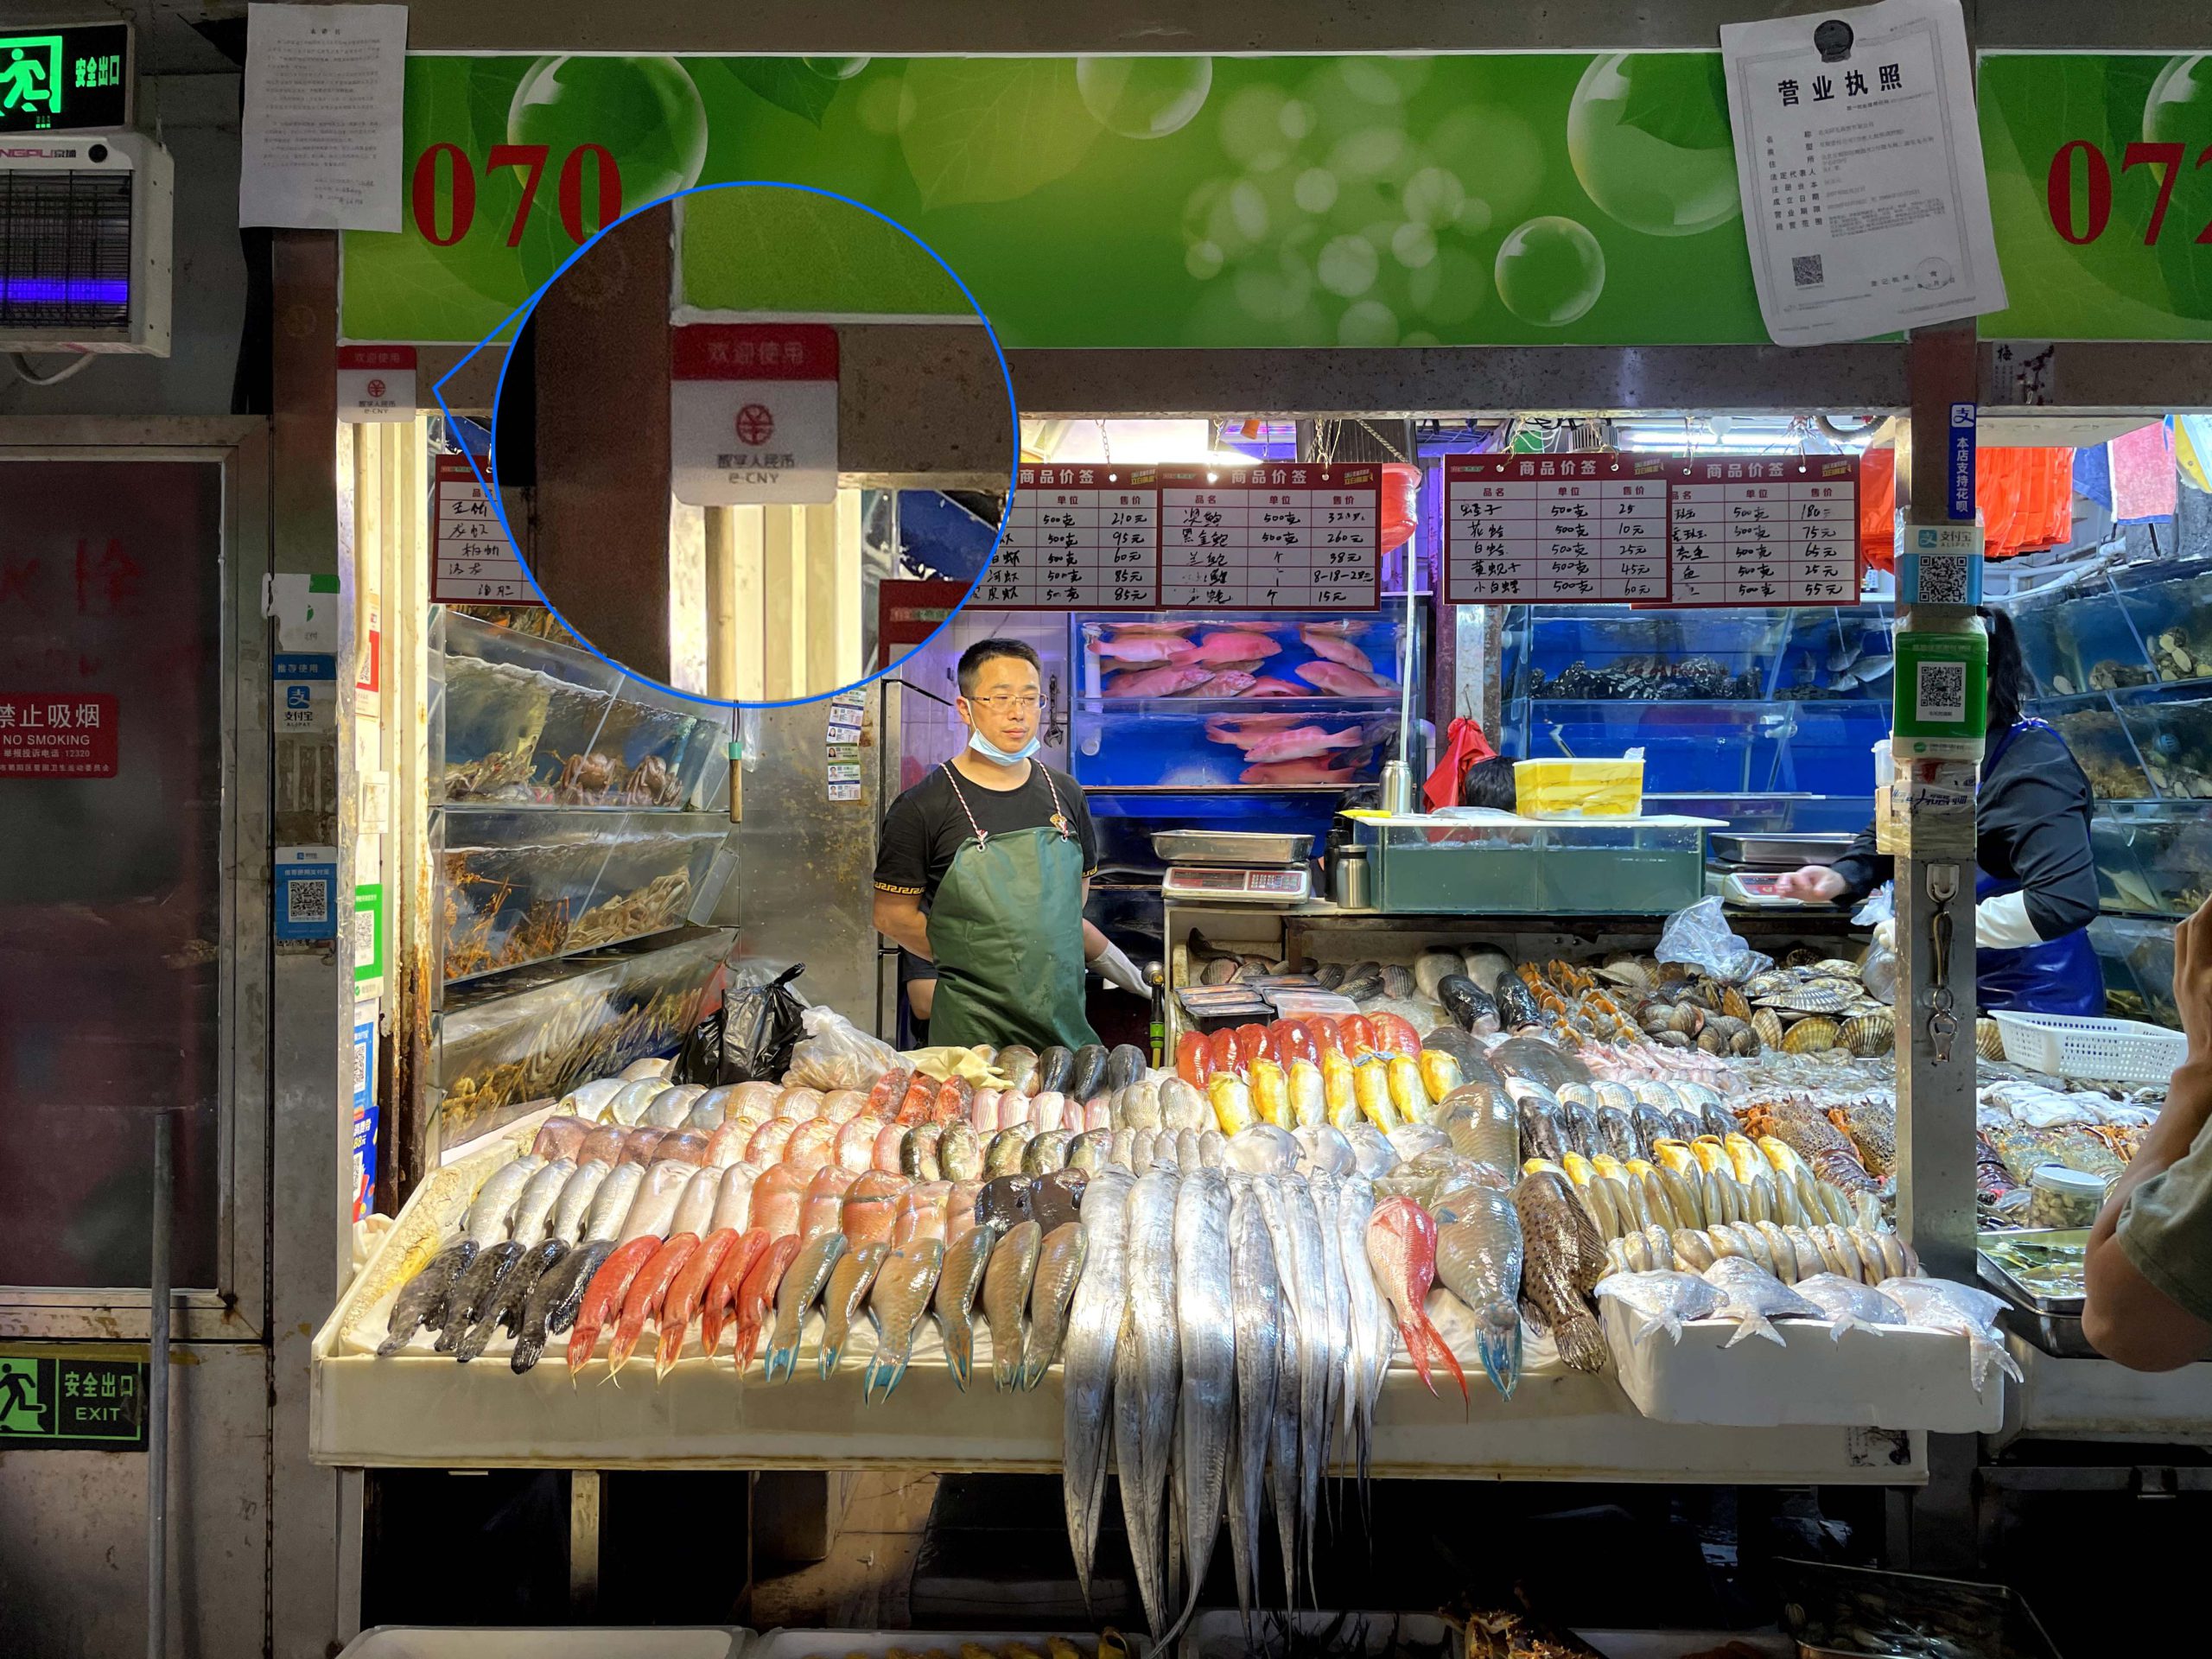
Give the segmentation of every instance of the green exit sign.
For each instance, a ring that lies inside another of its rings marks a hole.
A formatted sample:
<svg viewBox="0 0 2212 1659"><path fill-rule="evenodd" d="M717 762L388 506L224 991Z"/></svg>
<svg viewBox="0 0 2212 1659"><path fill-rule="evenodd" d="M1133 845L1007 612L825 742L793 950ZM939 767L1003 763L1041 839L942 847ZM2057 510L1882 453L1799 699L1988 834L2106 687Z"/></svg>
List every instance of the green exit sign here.
<svg viewBox="0 0 2212 1659"><path fill-rule="evenodd" d="M43 1346L0 1351L0 1452L29 1450L143 1451L145 1447L149 1372L144 1360L81 1357L63 1347Z"/></svg>
<svg viewBox="0 0 2212 1659"><path fill-rule="evenodd" d="M131 119L132 65L130 27L124 22L59 27L40 32L0 34L0 132L43 131L127 126Z"/></svg>

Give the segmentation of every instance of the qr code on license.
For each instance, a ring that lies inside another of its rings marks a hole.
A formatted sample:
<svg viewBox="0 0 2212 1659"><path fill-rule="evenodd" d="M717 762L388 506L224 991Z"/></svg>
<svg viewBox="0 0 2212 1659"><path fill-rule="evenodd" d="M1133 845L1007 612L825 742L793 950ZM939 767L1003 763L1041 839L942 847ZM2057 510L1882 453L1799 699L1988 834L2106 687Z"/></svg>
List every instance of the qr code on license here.
<svg viewBox="0 0 2212 1659"><path fill-rule="evenodd" d="M1965 557L1948 554L1921 554L1916 563L1915 602L1931 604L1965 605L1970 602L1967 561Z"/></svg>
<svg viewBox="0 0 2212 1659"><path fill-rule="evenodd" d="M1823 255L1814 254L1793 257L1791 263L1794 285L1799 288L1823 285L1824 282Z"/></svg>
<svg viewBox="0 0 2212 1659"><path fill-rule="evenodd" d="M318 879L287 880L287 906L289 918L296 923L324 922L328 919L327 906L329 887L326 880Z"/></svg>
<svg viewBox="0 0 2212 1659"><path fill-rule="evenodd" d="M1965 717L1966 665L1961 663L1928 662L1917 664L1916 691L1916 718L1921 721L1958 721Z"/></svg>

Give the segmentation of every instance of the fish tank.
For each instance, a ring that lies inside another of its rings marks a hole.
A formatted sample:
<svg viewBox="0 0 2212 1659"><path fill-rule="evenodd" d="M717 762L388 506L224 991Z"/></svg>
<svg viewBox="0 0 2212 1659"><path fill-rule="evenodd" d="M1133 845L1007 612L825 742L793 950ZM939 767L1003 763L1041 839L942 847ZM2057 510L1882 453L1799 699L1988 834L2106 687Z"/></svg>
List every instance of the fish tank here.
<svg viewBox="0 0 2212 1659"><path fill-rule="evenodd" d="M1703 898L1707 821L1684 817L1535 821L1480 809L1455 809L1447 812L1400 817L1360 815L1352 818L1354 842L1367 848L1377 910L1399 914L1669 915Z"/></svg>
<svg viewBox="0 0 2212 1659"><path fill-rule="evenodd" d="M2104 973L2107 1014L2179 1029L2180 1020L2174 994L2173 925L2168 921L2103 915L2091 923L2088 932Z"/></svg>
<svg viewBox="0 0 2212 1659"><path fill-rule="evenodd" d="M432 800L510 807L711 809L727 798L726 717L621 672L588 652L518 629L498 626L448 607L433 615L429 715Z"/></svg>
<svg viewBox="0 0 2212 1659"><path fill-rule="evenodd" d="M2186 802L2101 803L2092 821L2091 839L2099 882L2101 908L2107 913L2178 918L2189 915L2212 898L2212 813Z"/></svg>
<svg viewBox="0 0 2212 1659"><path fill-rule="evenodd" d="M721 855L731 826L724 815L485 808L448 806L433 814L433 838L438 879L436 910L439 955L447 984L671 930L715 904L732 863Z"/></svg>
<svg viewBox="0 0 2212 1659"><path fill-rule="evenodd" d="M2148 800L2156 793L2130 731L2105 694L2093 694L2076 697L2037 699L2029 710L2049 722L2060 734L2088 778L2094 795L2101 800Z"/></svg>
<svg viewBox="0 0 2212 1659"><path fill-rule="evenodd" d="M668 940L618 947L481 982L451 995L433 1030L434 1073L442 1098L435 1115L437 1143L447 1149L496 1131L526 1109L593 1078L613 1075L636 1060L672 1053L696 1026L712 977L735 943L733 929L697 929Z"/></svg>
<svg viewBox="0 0 2212 1659"><path fill-rule="evenodd" d="M1164 613L1143 617L1077 615L1070 620L1070 656L1076 693L1069 718L1069 769L1087 791L1341 790L1375 781L1395 749L1400 721L1399 656L1403 613L1392 613L1208 616L1200 621ZM1423 669L1418 648L1414 671L1416 715Z"/></svg>
<svg viewBox="0 0 2212 1659"><path fill-rule="evenodd" d="M2212 800L2212 687L2196 686L2191 692L2177 686L2114 697L2113 702L2137 753L2152 790L2163 799Z"/></svg>
<svg viewBox="0 0 2212 1659"><path fill-rule="evenodd" d="M1502 748L1519 759L1615 757L1637 747L1644 751L1647 797L1731 797L1743 802L1767 794L1807 795L1836 802L1834 812L1860 825L1866 822L1875 784L1868 752L1890 734L1894 616L1887 605L1831 608L1690 609L1557 606L1504 607L1501 625ZM1746 823L1770 816L1752 803L1741 810Z"/></svg>
<svg viewBox="0 0 2212 1659"><path fill-rule="evenodd" d="M2151 683L2157 677L2145 655L2141 637L2110 579L2101 574L2083 581L2050 587L1997 602L2012 617L2019 642L2024 667L2037 696L2066 698L2090 692L2107 692Z"/></svg>
<svg viewBox="0 0 2212 1659"><path fill-rule="evenodd" d="M2212 559L2163 563L2149 570L2113 578L2118 599L2158 680L2168 683L2196 679L2212 679Z"/></svg>

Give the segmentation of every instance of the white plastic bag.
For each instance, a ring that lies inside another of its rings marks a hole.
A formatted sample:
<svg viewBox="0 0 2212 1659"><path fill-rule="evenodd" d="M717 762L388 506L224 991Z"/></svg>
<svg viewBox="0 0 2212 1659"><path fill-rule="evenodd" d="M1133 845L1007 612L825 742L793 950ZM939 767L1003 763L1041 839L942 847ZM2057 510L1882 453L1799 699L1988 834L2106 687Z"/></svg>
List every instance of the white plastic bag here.
<svg viewBox="0 0 2212 1659"><path fill-rule="evenodd" d="M1872 942L1861 970L1861 981L1870 995L1884 1003L1893 1005L1900 964L1895 950ZM1886 882L1870 893L1853 916L1853 925L1872 929L1895 918L1893 883Z"/></svg>
<svg viewBox="0 0 2212 1659"><path fill-rule="evenodd" d="M1707 897L1668 918L1656 954L1658 962L1687 963L1722 982L1739 983L1772 966L1772 958L1754 950L1729 927L1719 897Z"/></svg>
<svg viewBox="0 0 2212 1659"><path fill-rule="evenodd" d="M887 1045L862 1033L836 1011L819 1006L807 1008L801 1018L806 1035L795 1046L785 1083L824 1090L868 1088L897 1063L897 1053Z"/></svg>

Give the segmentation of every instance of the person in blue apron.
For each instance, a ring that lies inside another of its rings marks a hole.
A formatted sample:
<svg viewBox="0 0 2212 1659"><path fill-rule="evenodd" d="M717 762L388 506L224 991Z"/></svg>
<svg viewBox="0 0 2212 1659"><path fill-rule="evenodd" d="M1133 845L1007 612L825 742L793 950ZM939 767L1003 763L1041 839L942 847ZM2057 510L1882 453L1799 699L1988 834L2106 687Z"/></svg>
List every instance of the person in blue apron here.
<svg viewBox="0 0 2212 1659"><path fill-rule="evenodd" d="M2086 930L2100 908L2090 834L2093 797L2089 784L2060 734L2046 722L2021 712L2025 677L2016 633L2004 612L1980 611L1989 638L1988 729L1976 806L1975 929L1978 1007L2095 1017L2106 1012L2102 972ZM1892 874L1892 860L1877 852L1871 826L1832 867L1808 866L1783 878L1783 890L1791 896L1852 906Z"/></svg>
<svg viewBox="0 0 2212 1659"><path fill-rule="evenodd" d="M883 825L874 880L874 913L878 931L936 969L927 1033L932 1046L1077 1046L1098 1040L1085 1015L1085 970L1093 966L1110 982L1147 995L1134 963L1081 914L1097 858L1096 835L1079 785L1033 758L1040 746L1042 675L1035 652L1018 640L985 639L969 646L958 662L957 709L969 731L966 746L894 800Z"/></svg>

